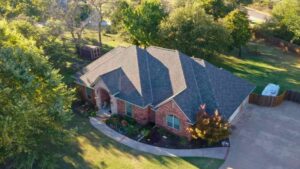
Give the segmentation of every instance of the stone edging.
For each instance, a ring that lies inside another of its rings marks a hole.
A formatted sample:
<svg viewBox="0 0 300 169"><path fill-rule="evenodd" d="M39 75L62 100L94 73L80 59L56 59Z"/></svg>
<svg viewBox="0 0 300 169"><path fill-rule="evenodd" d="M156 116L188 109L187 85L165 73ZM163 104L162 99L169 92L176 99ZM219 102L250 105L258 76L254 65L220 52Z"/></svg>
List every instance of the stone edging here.
<svg viewBox="0 0 300 169"><path fill-rule="evenodd" d="M123 135L115 131L109 127L104 123L96 118L90 117L90 121L91 125L101 132L112 139L120 143L136 150L156 155L166 156L177 157L175 156L182 157L203 157L221 159L225 159L227 155L229 147L206 148L196 149L175 149L163 148L150 145L139 142L138 142Z"/></svg>

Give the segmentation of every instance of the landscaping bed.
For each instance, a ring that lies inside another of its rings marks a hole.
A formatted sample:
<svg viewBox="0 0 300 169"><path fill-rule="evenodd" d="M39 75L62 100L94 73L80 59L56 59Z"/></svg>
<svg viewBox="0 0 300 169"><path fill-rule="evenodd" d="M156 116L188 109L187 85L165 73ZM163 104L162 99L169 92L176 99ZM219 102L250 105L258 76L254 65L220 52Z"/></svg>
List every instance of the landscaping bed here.
<svg viewBox="0 0 300 169"><path fill-rule="evenodd" d="M201 148L218 147L224 147L225 145L223 146L222 143L223 141L223 145L226 141L229 145L229 139L226 139L210 145L205 140L197 139L198 140L192 139L190 142L187 138L178 136L171 133L163 128L158 127L154 127L148 135L141 140L141 142L152 145L160 147L170 148L183 149L192 149Z"/></svg>
<svg viewBox="0 0 300 169"><path fill-rule="evenodd" d="M153 123L149 123L145 125L142 125L138 123L133 119L129 117L125 116L117 115L113 115L105 122L109 127L122 134L137 141L147 144L155 146L168 148L185 149L205 148L214 147L224 147L225 142L229 145L229 139L222 140L216 143L209 145L205 140L197 139L198 140L192 139L190 142L187 138L178 136L170 132L165 129L158 127Z"/></svg>
<svg viewBox="0 0 300 169"><path fill-rule="evenodd" d="M154 125L153 123L149 123L145 125L142 125L138 123L133 119L129 117L115 114L110 117L110 118L106 120L106 124L111 128L120 133L127 136L128 137L138 141L140 141L143 137L148 135L153 127L154 127Z"/></svg>

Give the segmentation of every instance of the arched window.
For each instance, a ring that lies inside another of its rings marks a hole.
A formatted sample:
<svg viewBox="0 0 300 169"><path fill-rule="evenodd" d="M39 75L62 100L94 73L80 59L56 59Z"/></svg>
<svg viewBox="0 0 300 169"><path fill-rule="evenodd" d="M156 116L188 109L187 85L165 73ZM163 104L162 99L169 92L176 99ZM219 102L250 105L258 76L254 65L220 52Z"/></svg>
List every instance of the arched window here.
<svg viewBox="0 0 300 169"><path fill-rule="evenodd" d="M172 128L178 129L179 131L180 127L180 121L176 116L172 115L168 115L166 119L167 123L168 126Z"/></svg>

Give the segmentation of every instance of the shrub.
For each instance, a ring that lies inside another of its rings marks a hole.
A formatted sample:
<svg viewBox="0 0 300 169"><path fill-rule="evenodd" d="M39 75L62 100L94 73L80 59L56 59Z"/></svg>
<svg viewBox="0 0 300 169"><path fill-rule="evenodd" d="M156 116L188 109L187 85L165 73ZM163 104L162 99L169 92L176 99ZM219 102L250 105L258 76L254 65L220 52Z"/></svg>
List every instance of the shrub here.
<svg viewBox="0 0 300 169"><path fill-rule="evenodd" d="M126 133L129 137L133 137L137 135L138 135L139 131L139 128L134 126L135 125L128 125L128 126L124 128L124 129Z"/></svg>
<svg viewBox="0 0 300 169"><path fill-rule="evenodd" d="M192 135L193 140L194 139L199 139L199 138L207 141L210 145L214 143L218 142L229 137L230 133L230 125L227 121L222 118L218 111L215 111L214 115L210 116L206 111L205 109L205 105L202 105L201 108L200 112L198 112L196 124L194 126L187 129Z"/></svg>
<svg viewBox="0 0 300 169"><path fill-rule="evenodd" d="M182 137L180 137L179 142L180 145L184 146L188 144L189 142L186 138Z"/></svg>
<svg viewBox="0 0 300 169"><path fill-rule="evenodd" d="M147 137L150 133L150 130L145 128L146 129L142 129L141 134L143 137Z"/></svg>
<svg viewBox="0 0 300 169"><path fill-rule="evenodd" d="M90 117L96 117L97 114L96 111L91 111L89 114Z"/></svg>

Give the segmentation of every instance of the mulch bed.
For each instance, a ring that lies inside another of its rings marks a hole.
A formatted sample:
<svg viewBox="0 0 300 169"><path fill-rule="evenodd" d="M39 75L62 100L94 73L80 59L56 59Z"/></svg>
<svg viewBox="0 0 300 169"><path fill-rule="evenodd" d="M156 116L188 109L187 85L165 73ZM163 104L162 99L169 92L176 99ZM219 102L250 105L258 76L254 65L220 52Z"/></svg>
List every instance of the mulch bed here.
<svg viewBox="0 0 300 169"><path fill-rule="evenodd" d="M198 140L192 139L190 142L187 138L178 136L162 128L156 126L152 122L146 125L142 125L138 124L135 120L126 116L114 115L105 122L109 127L122 134L130 138L143 143L155 146L168 148L181 149L194 149L198 148L221 147L225 147L221 144L225 142L229 145L229 139L222 140L214 144L209 145L205 140L197 139Z"/></svg>
<svg viewBox="0 0 300 169"><path fill-rule="evenodd" d="M229 139L222 140L217 143L210 145L204 140L198 139L197 140L193 139L190 141L184 137L180 137L171 133L164 129L162 128L156 127L151 130L151 131L149 135L143 138L140 142L160 147L170 148L183 149L191 149L200 148L219 147L223 147L221 142L225 141L229 144Z"/></svg>

